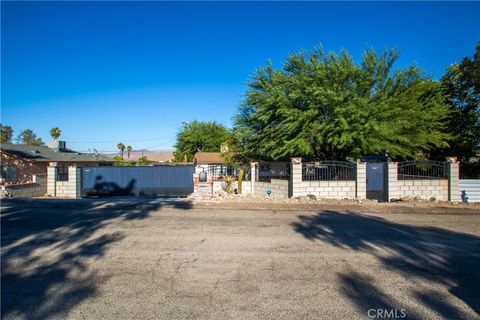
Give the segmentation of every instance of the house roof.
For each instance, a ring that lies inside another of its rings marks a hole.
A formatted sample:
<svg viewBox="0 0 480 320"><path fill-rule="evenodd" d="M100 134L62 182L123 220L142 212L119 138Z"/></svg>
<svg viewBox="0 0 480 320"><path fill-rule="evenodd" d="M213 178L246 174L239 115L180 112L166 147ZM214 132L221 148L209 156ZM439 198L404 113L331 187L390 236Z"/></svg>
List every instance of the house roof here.
<svg viewBox="0 0 480 320"><path fill-rule="evenodd" d="M2 152L6 152L21 158L41 162L115 162L112 158L99 154L77 152L73 150L67 149L63 151L55 151L45 146L35 146L20 144L1 144L0 149Z"/></svg>
<svg viewBox="0 0 480 320"><path fill-rule="evenodd" d="M140 157L145 156L151 161L160 162L165 162L173 160L174 156L173 155L173 151L167 151L169 150L161 151L139 150L135 150L130 153L130 159L133 160L138 160Z"/></svg>
<svg viewBox="0 0 480 320"><path fill-rule="evenodd" d="M219 152L197 152L194 157L194 162L197 164L223 164L224 160L222 154Z"/></svg>

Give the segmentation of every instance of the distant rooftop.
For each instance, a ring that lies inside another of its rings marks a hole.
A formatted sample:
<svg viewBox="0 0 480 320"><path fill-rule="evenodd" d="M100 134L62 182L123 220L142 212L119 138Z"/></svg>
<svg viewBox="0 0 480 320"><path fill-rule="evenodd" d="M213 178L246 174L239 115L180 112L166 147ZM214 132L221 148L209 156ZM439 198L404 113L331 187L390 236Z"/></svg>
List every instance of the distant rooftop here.
<svg viewBox="0 0 480 320"><path fill-rule="evenodd" d="M112 158L101 154L87 153L82 153L67 149L60 151L44 146L35 146L20 144L1 144L0 149L3 152L7 152L18 157L34 161L45 162L115 162Z"/></svg>
<svg viewBox="0 0 480 320"><path fill-rule="evenodd" d="M130 153L130 160L138 160L141 156L146 156L149 160L157 162L165 162L172 161L174 157L173 155L173 151L166 150L162 151L139 150L135 150ZM127 158L127 154L128 153L124 152L124 157Z"/></svg>
<svg viewBox="0 0 480 320"><path fill-rule="evenodd" d="M194 157L194 163L199 164L223 164L224 160L222 154L219 152L197 152Z"/></svg>

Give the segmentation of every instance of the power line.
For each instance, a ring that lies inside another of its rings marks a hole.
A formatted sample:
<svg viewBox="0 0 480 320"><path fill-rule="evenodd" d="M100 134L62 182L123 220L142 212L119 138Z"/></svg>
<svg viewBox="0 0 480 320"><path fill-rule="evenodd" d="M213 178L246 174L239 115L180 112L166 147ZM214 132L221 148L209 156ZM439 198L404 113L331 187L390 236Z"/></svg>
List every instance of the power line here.
<svg viewBox="0 0 480 320"><path fill-rule="evenodd" d="M68 143L75 143L80 144L85 143L96 143L101 144L105 143L110 143L129 142L137 142L156 141L161 141L170 140L173 138L169 137L171 138L157 139L147 139L129 140L123 140L121 139L113 141L114 140L110 141L68 141Z"/></svg>
<svg viewBox="0 0 480 320"><path fill-rule="evenodd" d="M166 141L160 144L143 148L135 149L132 150L135 151L140 151L144 150L151 151L155 151L150 149L164 145L172 142L176 140L176 138L172 138L172 139ZM97 152L102 153L117 153L119 152L118 148L117 150L100 150ZM93 149L92 149L85 151L80 151L83 152L92 152Z"/></svg>
<svg viewBox="0 0 480 320"><path fill-rule="evenodd" d="M145 148L143 148L147 150L149 149L163 145L168 144L166 143L170 143L176 140L176 138L172 138L174 139L170 139L170 140L160 144Z"/></svg>

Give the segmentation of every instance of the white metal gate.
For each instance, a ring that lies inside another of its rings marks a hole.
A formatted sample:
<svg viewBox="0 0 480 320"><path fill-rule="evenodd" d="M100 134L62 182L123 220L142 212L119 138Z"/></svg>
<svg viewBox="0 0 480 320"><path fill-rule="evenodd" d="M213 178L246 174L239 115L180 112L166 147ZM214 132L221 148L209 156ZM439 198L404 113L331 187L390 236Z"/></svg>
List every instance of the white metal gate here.
<svg viewBox="0 0 480 320"><path fill-rule="evenodd" d="M84 167L82 171L82 196L88 196L117 195L144 195L171 196L187 196L193 192L193 177L194 169L193 165L161 165L159 166L139 166L123 167L119 166L107 167Z"/></svg>
<svg viewBox="0 0 480 320"><path fill-rule="evenodd" d="M461 195L463 192L468 199L468 202L472 203L476 202L480 202L480 179L460 179L459 182L459 191Z"/></svg>

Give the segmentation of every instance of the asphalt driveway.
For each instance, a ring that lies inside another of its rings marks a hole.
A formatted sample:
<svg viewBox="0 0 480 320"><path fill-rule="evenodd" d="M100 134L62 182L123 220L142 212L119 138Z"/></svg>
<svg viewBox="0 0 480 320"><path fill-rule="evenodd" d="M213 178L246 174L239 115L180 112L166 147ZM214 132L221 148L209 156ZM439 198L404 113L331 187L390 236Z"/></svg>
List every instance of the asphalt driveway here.
<svg viewBox="0 0 480 320"><path fill-rule="evenodd" d="M414 319L480 319L480 214L360 214L331 208L317 212L304 212L293 210L272 210L193 208L186 202L129 199L109 201L58 201L54 200L6 201L2 202L1 225L2 319L337 319L367 319L392 317Z"/></svg>

